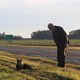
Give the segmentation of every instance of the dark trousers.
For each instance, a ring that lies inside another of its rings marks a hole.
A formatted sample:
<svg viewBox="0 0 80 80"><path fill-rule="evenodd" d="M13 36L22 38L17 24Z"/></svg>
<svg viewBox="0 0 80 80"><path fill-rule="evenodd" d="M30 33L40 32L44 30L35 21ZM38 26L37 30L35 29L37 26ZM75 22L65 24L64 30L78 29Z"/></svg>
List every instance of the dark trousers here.
<svg viewBox="0 0 80 80"><path fill-rule="evenodd" d="M57 47L57 57L58 65L56 66L61 67L65 67L65 56L64 52L65 48L63 47Z"/></svg>

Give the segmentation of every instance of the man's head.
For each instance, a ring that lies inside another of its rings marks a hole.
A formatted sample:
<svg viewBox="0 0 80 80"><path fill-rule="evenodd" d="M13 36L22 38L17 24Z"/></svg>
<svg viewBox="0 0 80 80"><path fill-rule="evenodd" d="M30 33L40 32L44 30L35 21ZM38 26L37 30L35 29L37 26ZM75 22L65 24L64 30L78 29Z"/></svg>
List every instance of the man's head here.
<svg viewBox="0 0 80 80"><path fill-rule="evenodd" d="M55 29L54 25L51 23L49 23L48 26L49 30L54 31Z"/></svg>

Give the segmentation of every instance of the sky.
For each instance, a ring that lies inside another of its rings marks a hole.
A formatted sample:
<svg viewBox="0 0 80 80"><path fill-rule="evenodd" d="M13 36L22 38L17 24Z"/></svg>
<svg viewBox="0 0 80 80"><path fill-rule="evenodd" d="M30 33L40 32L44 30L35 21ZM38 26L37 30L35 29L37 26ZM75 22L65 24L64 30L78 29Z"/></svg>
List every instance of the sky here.
<svg viewBox="0 0 80 80"><path fill-rule="evenodd" d="M25 38L30 38L32 32L40 30L48 30L47 26L49 23L53 23L55 25L62 26L67 33L71 32L69 31L80 29L80 0L0 0L0 33L6 32L5 33L7 34L20 35Z"/></svg>

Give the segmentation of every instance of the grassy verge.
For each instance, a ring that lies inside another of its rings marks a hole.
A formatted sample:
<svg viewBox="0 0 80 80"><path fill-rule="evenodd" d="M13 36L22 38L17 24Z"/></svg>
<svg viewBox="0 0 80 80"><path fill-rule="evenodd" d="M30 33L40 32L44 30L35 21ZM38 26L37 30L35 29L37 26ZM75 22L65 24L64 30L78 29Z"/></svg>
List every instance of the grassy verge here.
<svg viewBox="0 0 80 80"><path fill-rule="evenodd" d="M1 51L0 52L0 80L80 80L80 65L68 64L67 63L65 68L59 68L56 66L56 62L52 60L44 58L36 57L31 57L19 54L14 54ZM24 63L29 64L31 67L32 65L32 70L26 70L28 69L24 70L16 71L15 67L16 65L16 59L17 57L22 58L23 58Z"/></svg>
<svg viewBox="0 0 80 80"><path fill-rule="evenodd" d="M12 40L10 44L7 40L0 40L0 44L8 44L17 45L21 45L34 46L51 46L55 45L54 40ZM80 40L71 40L70 38L69 42L70 40L70 45L80 45Z"/></svg>
<svg viewBox="0 0 80 80"><path fill-rule="evenodd" d="M34 48L32 47L41 48L49 48L56 49L58 47L54 46L34 46L22 45L18 45L6 44L0 44L0 46L13 46L24 47L28 47L32 48L30 47ZM76 50L80 51L80 47L74 47L76 46L71 47L73 46L69 46L68 45L67 50Z"/></svg>

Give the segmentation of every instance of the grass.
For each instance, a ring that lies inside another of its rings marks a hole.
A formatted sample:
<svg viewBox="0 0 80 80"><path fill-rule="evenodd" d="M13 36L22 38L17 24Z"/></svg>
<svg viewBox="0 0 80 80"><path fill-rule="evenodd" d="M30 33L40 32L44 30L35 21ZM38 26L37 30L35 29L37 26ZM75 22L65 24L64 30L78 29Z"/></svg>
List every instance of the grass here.
<svg viewBox="0 0 80 80"><path fill-rule="evenodd" d="M49 59L37 57L32 57L19 54L14 54L6 52L0 51L0 80L80 80L80 65L70 64L66 64L66 67L64 68L60 68L55 65L57 65L56 61L51 60ZM23 62L30 65L32 68L32 70L26 70L28 69L24 70L16 71L16 59L17 57L22 58L23 58Z"/></svg>
<svg viewBox="0 0 80 80"><path fill-rule="evenodd" d="M11 44L16 45L23 45L36 46L46 46L51 45L49 46L53 45L54 45L54 44L53 40L13 40L11 43ZM5 40L0 40L0 44L9 44L9 42Z"/></svg>
<svg viewBox="0 0 80 80"><path fill-rule="evenodd" d="M51 46L55 45L55 44L53 40L12 40L11 44L16 45L22 45L35 46ZM70 40L70 44L73 45L80 45L80 40ZM0 40L0 44L9 44L9 42L5 40Z"/></svg>
<svg viewBox="0 0 80 80"><path fill-rule="evenodd" d="M79 45L80 45L80 39L71 39L70 42L70 44Z"/></svg>

